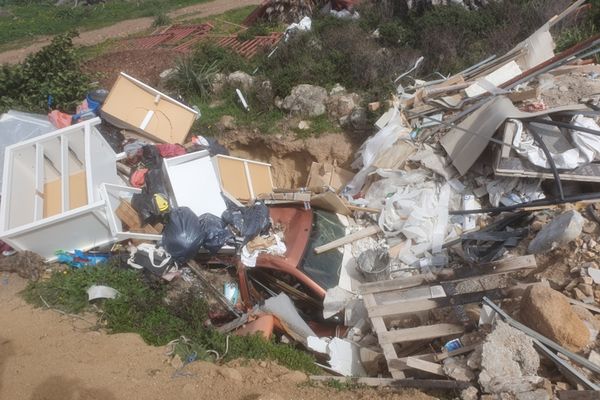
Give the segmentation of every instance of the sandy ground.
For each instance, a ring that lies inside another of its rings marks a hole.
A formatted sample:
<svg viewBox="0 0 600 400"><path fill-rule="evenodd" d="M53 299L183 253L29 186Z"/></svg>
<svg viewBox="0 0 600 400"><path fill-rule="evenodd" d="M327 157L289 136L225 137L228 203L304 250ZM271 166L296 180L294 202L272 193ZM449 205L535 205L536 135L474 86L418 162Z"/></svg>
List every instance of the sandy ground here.
<svg viewBox="0 0 600 400"><path fill-rule="evenodd" d="M202 362L189 363L179 374L166 360L164 348L147 346L137 334L110 335L92 330L86 322L61 315L53 311L32 308L17 294L26 286L26 281L14 274L3 274L0 283L0 399L60 400L211 399L218 395L221 399L233 400L336 399L386 399L425 400L434 398L412 390L399 395L386 390L364 389L352 391L338 391L332 388L314 387L306 383L299 383L303 378L302 374L289 371L273 363L237 360L223 366Z"/></svg>
<svg viewBox="0 0 600 400"><path fill-rule="evenodd" d="M150 17L132 19L119 22L113 25L98 29L81 32L79 37L74 39L75 44L83 46L88 46L100 43L112 38L120 38L141 32L151 27L154 18ZM194 5L171 11L168 16L179 21L183 21L189 18L201 18L213 15L221 14L229 10L255 4L260 4L260 0L215 0L210 2ZM51 42L51 37L41 37L32 44L26 47L0 53L0 64L8 63L12 64L20 62L29 54L37 51Z"/></svg>

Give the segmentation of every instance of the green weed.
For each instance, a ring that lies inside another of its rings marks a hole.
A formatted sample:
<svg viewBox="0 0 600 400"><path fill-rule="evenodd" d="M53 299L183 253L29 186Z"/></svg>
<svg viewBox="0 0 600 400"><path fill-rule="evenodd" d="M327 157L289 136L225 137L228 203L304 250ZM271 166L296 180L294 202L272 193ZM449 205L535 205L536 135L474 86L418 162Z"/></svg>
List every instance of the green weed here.
<svg viewBox="0 0 600 400"><path fill-rule="evenodd" d="M0 46L22 39L29 39L42 35L53 35L63 33L73 29L87 30L106 26L123 20L141 17L148 17L155 16L159 11L164 13L171 10L193 4L204 2L208 0L141 0L137 1L117 0L113 0L100 4L72 7L71 5L57 6L51 1L12 2L6 6L7 11L11 13L12 17L0 17Z"/></svg>
<svg viewBox="0 0 600 400"><path fill-rule="evenodd" d="M208 358L207 349L216 351L222 356L226 353L224 361L240 358L273 360L289 368L314 373L318 371L312 356L291 346L268 341L259 336L225 336L212 329L206 328L204 324L208 315L208 306L201 291L197 289L190 289L171 301L165 302L168 284L155 279L148 279L138 271L107 266L88 267L52 275L49 280L30 283L22 293L25 299L36 306L44 306L46 301L51 307L70 313L76 313L93 310L88 304L86 290L94 284L111 286L120 293L116 299L102 301L98 305L100 309L99 315L109 333L122 333L129 332L138 333L148 344L161 346L184 335L190 341L186 343L180 342L174 350L185 360L193 351L202 359Z"/></svg>

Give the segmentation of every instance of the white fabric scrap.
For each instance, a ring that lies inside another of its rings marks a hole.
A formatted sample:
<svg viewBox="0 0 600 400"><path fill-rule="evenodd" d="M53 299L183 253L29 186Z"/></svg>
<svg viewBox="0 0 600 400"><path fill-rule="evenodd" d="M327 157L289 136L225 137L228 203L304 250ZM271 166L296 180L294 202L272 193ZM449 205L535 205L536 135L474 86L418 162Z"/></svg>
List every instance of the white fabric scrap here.
<svg viewBox="0 0 600 400"><path fill-rule="evenodd" d="M266 252L266 253L274 255L281 256L285 255L287 249L285 244L282 239L278 235L274 235L276 243L268 248L264 249L257 249L253 252L250 252L246 244L243 248L240 257L243 264L247 267L255 267L257 259L260 253Z"/></svg>

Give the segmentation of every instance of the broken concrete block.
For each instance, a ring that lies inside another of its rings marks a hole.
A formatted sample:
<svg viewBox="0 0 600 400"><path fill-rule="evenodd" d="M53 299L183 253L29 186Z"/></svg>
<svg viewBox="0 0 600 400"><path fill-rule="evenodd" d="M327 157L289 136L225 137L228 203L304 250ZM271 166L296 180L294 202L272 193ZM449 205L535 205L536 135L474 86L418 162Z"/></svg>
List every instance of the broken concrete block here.
<svg viewBox="0 0 600 400"><path fill-rule="evenodd" d="M501 393L506 392L514 394L534 390L538 388L543 379L536 375L540 361L539 356L534 347L530 337L499 320L494 330L486 339L483 345L481 366L482 370L479 376L479 382L485 393Z"/></svg>
<svg viewBox="0 0 600 400"><path fill-rule="evenodd" d="M292 88L291 94L284 99L282 104L282 108L292 113L305 117L316 117L325 114L326 110L326 106L325 103L328 97L326 89L320 87L307 84L302 84Z"/></svg>
<svg viewBox="0 0 600 400"><path fill-rule="evenodd" d="M467 362L466 358L449 357L443 361L443 365L444 373L449 377L458 381L470 381L474 379L475 375L473 371L467 366Z"/></svg>
<svg viewBox="0 0 600 400"><path fill-rule="evenodd" d="M529 245L528 250L529 254L537 254L549 251L556 247L564 245L576 239L581 233L585 219L576 211L572 210L562 214L543 227Z"/></svg>
<svg viewBox="0 0 600 400"><path fill-rule="evenodd" d="M461 391L461 397L460 395L461 400L477 400L479 399L478 392L477 388L471 386Z"/></svg>
<svg viewBox="0 0 600 400"><path fill-rule="evenodd" d="M573 351L578 351L587 345L590 339L589 331L583 322L571 307L566 297L562 294L546 286L537 284L528 288L524 294L521 303L520 318L521 322L545 336L551 339Z"/></svg>

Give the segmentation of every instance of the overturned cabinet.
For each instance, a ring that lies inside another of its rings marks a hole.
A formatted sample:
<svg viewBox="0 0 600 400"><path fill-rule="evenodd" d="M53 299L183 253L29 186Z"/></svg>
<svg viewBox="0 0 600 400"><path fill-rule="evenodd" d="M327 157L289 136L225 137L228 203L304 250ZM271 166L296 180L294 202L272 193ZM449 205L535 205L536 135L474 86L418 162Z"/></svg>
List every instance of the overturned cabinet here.
<svg viewBox="0 0 600 400"><path fill-rule="evenodd" d="M116 155L95 127L101 119L95 118L6 148L2 188L2 201L0 215L0 238L16 249L33 251L50 260L54 259L56 250L88 249L115 241L107 220L106 203L99 192L101 183L118 183L116 167Z"/></svg>

